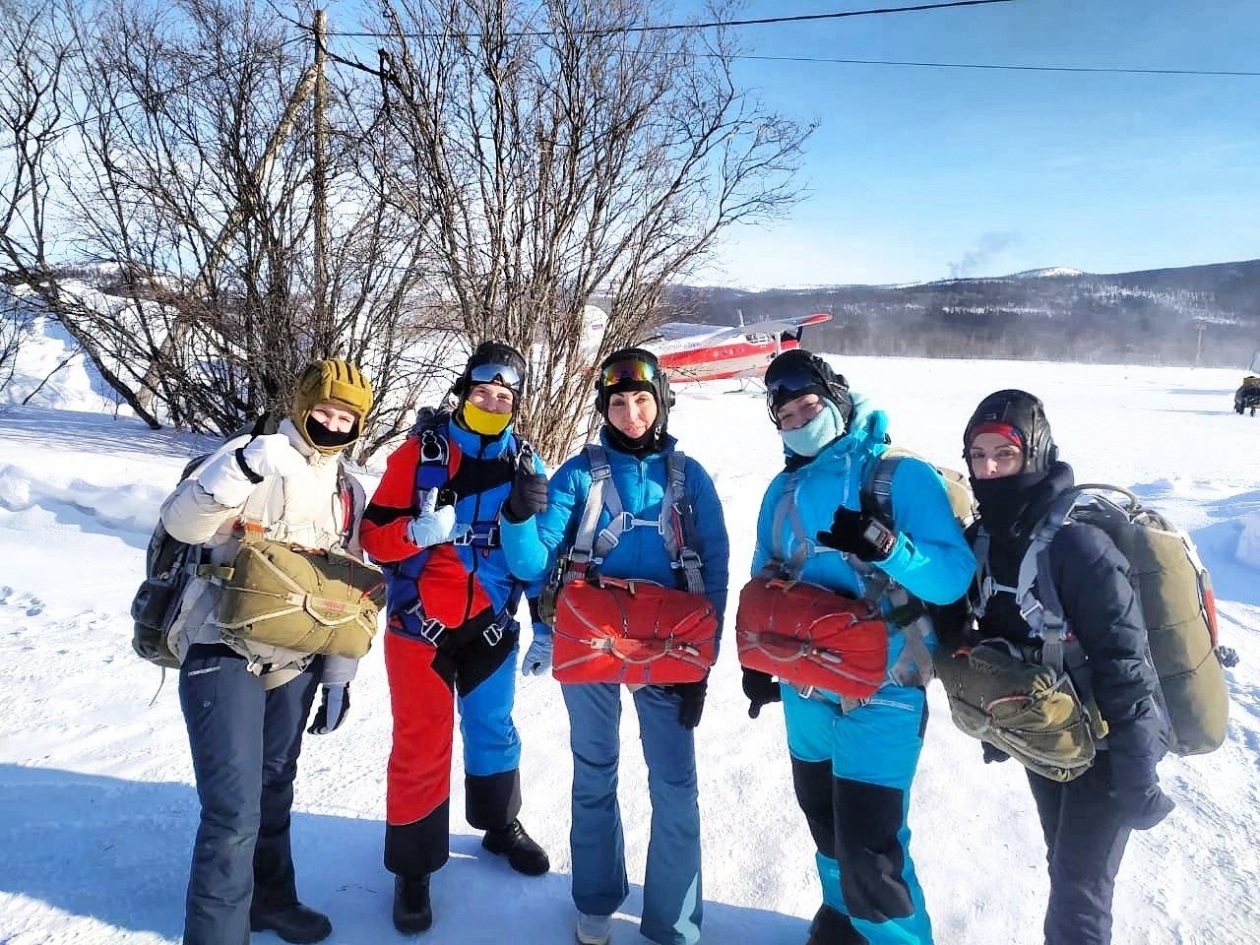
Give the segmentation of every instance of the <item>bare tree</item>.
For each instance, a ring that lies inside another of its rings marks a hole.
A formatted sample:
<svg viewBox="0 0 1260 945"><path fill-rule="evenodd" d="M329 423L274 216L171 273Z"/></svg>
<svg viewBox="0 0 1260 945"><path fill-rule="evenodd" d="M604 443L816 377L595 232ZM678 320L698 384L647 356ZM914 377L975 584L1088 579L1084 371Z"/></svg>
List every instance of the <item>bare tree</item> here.
<svg viewBox="0 0 1260 945"><path fill-rule="evenodd" d="M403 142L393 190L423 225L422 257L432 265L432 293L448 304L461 329L473 342L494 337L535 352L535 387L527 402L526 423L544 457L559 460L589 423L591 362L616 347L641 339L662 309L663 290L708 260L723 229L778 214L799 196L792 183L803 143L812 130L767 112L736 86L730 69L734 50L724 30L642 30L665 21L667 6L648 0L379 0L376 28L385 34L382 76L394 97L385 115ZM597 294L611 299L606 331L595 352L583 344L584 306ZM718 20L727 4L710 10Z"/></svg>
<svg viewBox="0 0 1260 945"><path fill-rule="evenodd" d="M86 65L84 85L74 102L83 126L83 156L72 168L81 255L118 266L109 305L84 306L72 318L103 352L117 387L152 413L191 429L226 432L263 409L285 408L295 374L310 357L341 355L360 362L374 380L379 396L367 449L406 428L413 393L427 377L443 337L428 338L416 251L422 216L402 211L382 183L377 164L388 151L390 135L379 127L380 93L344 80L321 99L321 160L315 161L312 90L317 85L310 34L276 18L274 8L254 0L183 0L165 8L130 0L114 0L78 28Z"/></svg>

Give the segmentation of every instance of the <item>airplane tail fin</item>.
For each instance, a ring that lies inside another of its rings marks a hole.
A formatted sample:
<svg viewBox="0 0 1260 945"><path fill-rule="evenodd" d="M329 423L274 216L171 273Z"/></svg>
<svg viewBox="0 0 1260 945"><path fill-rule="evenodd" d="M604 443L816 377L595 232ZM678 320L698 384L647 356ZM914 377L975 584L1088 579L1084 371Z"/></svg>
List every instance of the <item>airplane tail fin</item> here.
<svg viewBox="0 0 1260 945"><path fill-rule="evenodd" d="M593 360L599 349L607 326L607 313L599 307L594 305L586 305L584 313L582 335L580 346L583 353Z"/></svg>

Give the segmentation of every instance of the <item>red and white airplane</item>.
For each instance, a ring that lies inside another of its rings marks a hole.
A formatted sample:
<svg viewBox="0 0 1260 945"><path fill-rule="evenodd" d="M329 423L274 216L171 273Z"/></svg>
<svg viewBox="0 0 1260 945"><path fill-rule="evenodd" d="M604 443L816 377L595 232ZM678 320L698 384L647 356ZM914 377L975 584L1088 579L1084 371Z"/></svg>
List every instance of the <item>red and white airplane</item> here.
<svg viewBox="0 0 1260 945"><path fill-rule="evenodd" d="M828 322L833 316L827 312L751 323L737 326L719 327L703 324L673 322L662 325L644 346L656 354L673 383L723 379L762 379L770 362L782 351L798 347L804 327Z"/></svg>

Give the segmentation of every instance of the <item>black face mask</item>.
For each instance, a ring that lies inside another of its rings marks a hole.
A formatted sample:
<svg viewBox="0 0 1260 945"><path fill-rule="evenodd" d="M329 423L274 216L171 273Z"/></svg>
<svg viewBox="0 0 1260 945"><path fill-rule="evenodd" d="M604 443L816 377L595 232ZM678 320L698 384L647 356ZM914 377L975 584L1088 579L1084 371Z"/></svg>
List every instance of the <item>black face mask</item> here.
<svg viewBox="0 0 1260 945"><path fill-rule="evenodd" d="M1009 535L1034 496L1037 487L1048 475L1044 472L1036 471L989 479L972 478L971 483L979 508L980 518L989 534L996 536Z"/></svg>
<svg viewBox="0 0 1260 945"><path fill-rule="evenodd" d="M333 432L310 416L305 420L305 431L311 443L321 448L329 449L346 446L355 441L359 436L359 421L355 421L350 430L343 432Z"/></svg>
<svg viewBox="0 0 1260 945"><path fill-rule="evenodd" d="M639 437L631 439L610 423L606 423L605 427L610 445L619 451L638 456L644 456L660 451L662 438L658 420L646 432Z"/></svg>

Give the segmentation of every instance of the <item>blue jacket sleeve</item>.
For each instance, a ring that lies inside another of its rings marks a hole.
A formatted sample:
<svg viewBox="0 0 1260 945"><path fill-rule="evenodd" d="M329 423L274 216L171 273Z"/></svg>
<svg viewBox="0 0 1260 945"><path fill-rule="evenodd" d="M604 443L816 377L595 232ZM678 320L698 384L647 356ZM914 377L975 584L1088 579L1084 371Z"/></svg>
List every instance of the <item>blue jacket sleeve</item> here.
<svg viewBox="0 0 1260 945"><path fill-rule="evenodd" d="M952 512L945 486L935 468L920 460L908 456L897 465L891 486L893 522L898 538L889 557L876 564L914 596L933 604L951 604L965 594L976 570L976 561Z"/></svg>
<svg viewBox="0 0 1260 945"><path fill-rule="evenodd" d="M512 523L501 519L501 537L509 568L518 579L527 582L544 580L555 567L560 556L573 540L589 487L589 474L584 474L585 461L580 454L563 464L550 481L548 492L548 510L519 523Z"/></svg>
<svg viewBox="0 0 1260 945"><path fill-rule="evenodd" d="M696 533L696 551L703 563L702 574L706 596L710 599L718 616L720 634L725 612L728 593L730 547L722 507L714 485L706 470L697 462L688 457L686 478Z"/></svg>

